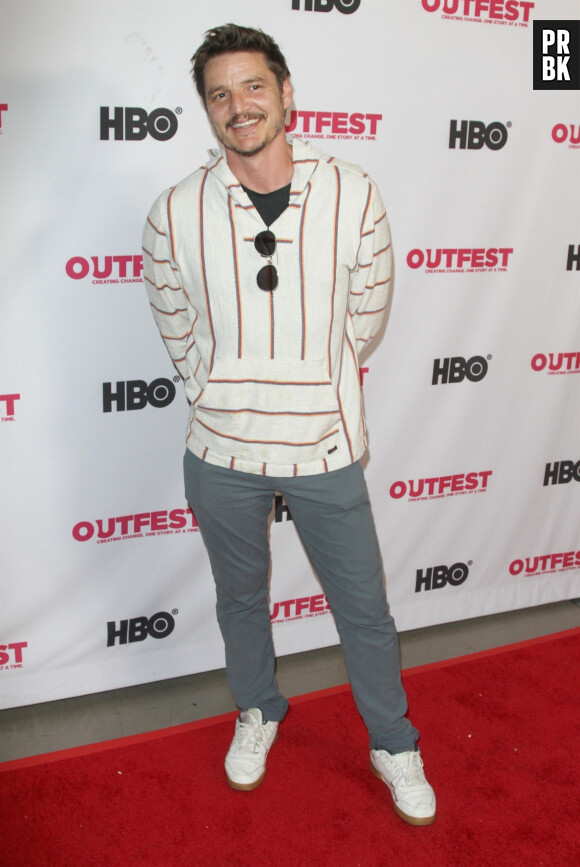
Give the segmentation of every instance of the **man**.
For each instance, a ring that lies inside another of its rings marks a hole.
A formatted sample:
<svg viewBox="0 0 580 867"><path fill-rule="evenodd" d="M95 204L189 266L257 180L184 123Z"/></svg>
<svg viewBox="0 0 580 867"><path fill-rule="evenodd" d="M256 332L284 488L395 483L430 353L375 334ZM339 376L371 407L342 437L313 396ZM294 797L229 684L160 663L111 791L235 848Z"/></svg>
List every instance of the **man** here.
<svg viewBox="0 0 580 867"><path fill-rule="evenodd" d="M390 286L391 262L389 230L382 200L374 182L359 169L322 154L307 143L285 136L284 115L293 98L287 65L276 43L261 31L229 24L210 31L192 59L194 80L221 148L203 167L160 196L151 209L144 233L144 274L153 313L170 354L183 379L191 409L184 462L186 496L196 516L210 559L217 592L217 616L225 644L228 681L240 714L225 764L228 781L236 789L251 790L263 781L268 753L289 705L277 689L268 597L268 518L275 492L282 493L333 611L355 700L369 732L372 771L389 786L397 814L414 825L430 824L435 818L435 795L424 777L416 730L404 716L407 706L400 678L397 637L385 596L381 559L360 461L366 446L357 353L376 333L385 313Z"/></svg>

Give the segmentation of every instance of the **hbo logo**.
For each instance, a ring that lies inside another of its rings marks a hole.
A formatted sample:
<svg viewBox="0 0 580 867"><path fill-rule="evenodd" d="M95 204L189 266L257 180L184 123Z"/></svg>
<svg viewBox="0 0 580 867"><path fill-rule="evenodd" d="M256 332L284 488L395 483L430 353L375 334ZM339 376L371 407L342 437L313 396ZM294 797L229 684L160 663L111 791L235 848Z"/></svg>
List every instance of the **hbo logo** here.
<svg viewBox="0 0 580 867"><path fill-rule="evenodd" d="M424 571L419 569L416 573L416 581L415 592L418 593L423 589L427 591L441 588L449 584L453 586L458 586L465 582L469 574L469 570L466 564L458 562L453 565L449 568L443 565L429 568Z"/></svg>
<svg viewBox="0 0 580 867"><path fill-rule="evenodd" d="M159 108L148 114L144 109L132 107L128 108L115 107L113 117L110 116L110 108L101 106L100 111L100 140L109 140L110 129L114 131L114 140L144 140L148 134L158 141L167 141L175 135L178 127L177 116L167 108Z"/></svg>
<svg viewBox="0 0 580 867"><path fill-rule="evenodd" d="M158 639L163 639L172 633L175 627L175 621L173 616L167 612L158 612L150 618L140 617L120 621L118 628L116 622L107 622L107 647L114 646L117 639L121 645L145 640L149 636Z"/></svg>
<svg viewBox="0 0 580 867"><path fill-rule="evenodd" d="M479 121L462 121L458 128L458 120L452 120L450 125L449 148L454 149L458 140L460 149L481 149L485 144L489 149L496 150L503 148L507 141L508 133L506 127L497 121L487 126Z"/></svg>
<svg viewBox="0 0 580 867"><path fill-rule="evenodd" d="M462 382L466 378L472 382L477 382L483 379L487 373L488 369L488 365L486 359L481 356L474 356L468 360L462 357L456 357L441 359L435 359L433 368L432 385L437 385L440 381L442 384Z"/></svg>
<svg viewBox="0 0 580 867"><path fill-rule="evenodd" d="M351 14L358 10L361 0L304 0L303 7L304 11L329 12L334 8L344 14ZM301 10L300 0L292 0L292 10Z"/></svg>
<svg viewBox="0 0 580 867"><path fill-rule="evenodd" d="M135 410L143 409L148 404L157 408L163 408L169 405L174 399L176 392L173 382L167 379L160 378L153 381L148 385L144 380L125 381L116 381L116 391L113 390L111 382L103 383L103 412L111 412L113 403L116 403L116 411Z"/></svg>
<svg viewBox="0 0 580 867"><path fill-rule="evenodd" d="M567 484L574 480L580 483L580 460L576 462L572 460L556 461L553 465L549 463L545 466L544 480L543 485Z"/></svg>

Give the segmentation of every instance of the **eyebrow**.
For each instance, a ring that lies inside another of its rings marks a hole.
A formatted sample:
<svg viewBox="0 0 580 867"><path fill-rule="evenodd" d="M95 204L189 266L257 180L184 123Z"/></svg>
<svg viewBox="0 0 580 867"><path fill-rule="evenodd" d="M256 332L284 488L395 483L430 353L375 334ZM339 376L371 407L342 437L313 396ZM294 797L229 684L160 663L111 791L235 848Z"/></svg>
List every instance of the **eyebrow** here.
<svg viewBox="0 0 580 867"><path fill-rule="evenodd" d="M240 84L245 85L255 83L263 83L268 80L262 76L256 75L243 80ZM207 97L209 97L216 93L227 90L228 89L226 85L218 85L207 91Z"/></svg>

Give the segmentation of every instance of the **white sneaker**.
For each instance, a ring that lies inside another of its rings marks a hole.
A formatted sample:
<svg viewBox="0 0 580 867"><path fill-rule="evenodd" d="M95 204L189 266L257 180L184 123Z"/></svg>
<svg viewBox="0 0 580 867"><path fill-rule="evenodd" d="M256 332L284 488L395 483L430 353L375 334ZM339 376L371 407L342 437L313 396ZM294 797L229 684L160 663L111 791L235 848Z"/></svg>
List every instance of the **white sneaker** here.
<svg viewBox="0 0 580 867"><path fill-rule="evenodd" d="M427 781L423 769L423 763L419 751L413 750L392 755L385 750L371 750L371 769L390 789L393 800L394 809L401 818L414 825L427 825L435 821L436 803L434 790Z"/></svg>
<svg viewBox="0 0 580 867"><path fill-rule="evenodd" d="M251 790L259 786L266 774L266 761L269 750L277 738L278 730L278 722L268 722L264 723L261 710L255 707L242 712L236 722L235 734L225 760L225 768L229 784L236 790Z"/></svg>

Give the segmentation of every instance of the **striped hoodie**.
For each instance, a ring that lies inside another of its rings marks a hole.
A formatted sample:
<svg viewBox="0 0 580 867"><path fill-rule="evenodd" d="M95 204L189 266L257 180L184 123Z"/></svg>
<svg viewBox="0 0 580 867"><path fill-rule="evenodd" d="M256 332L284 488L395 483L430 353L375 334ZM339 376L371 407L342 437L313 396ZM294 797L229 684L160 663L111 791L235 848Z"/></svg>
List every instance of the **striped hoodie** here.
<svg viewBox="0 0 580 867"><path fill-rule="evenodd" d="M311 475L341 468L359 459L367 448L357 353L376 333L385 314L390 287L391 257L389 228L381 195L372 180L359 168L324 155L308 143L291 137L294 167L289 206L271 226L277 241L273 261L280 279L274 292L260 291L255 278L265 261L254 248L254 237L266 227L253 204L229 168L223 151L215 151L207 164L161 195L150 210L143 234L144 278L154 318L175 366L184 381L190 408L186 445L196 456L213 464L245 472L274 476Z"/></svg>

